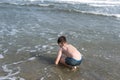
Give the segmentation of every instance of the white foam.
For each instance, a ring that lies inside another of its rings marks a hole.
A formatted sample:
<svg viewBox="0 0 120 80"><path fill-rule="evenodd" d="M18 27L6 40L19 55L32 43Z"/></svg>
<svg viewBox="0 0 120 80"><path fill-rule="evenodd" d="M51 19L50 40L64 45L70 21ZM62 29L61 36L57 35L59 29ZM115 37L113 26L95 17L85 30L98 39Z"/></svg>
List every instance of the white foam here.
<svg viewBox="0 0 120 80"><path fill-rule="evenodd" d="M113 7L118 5L108 4L89 4L90 6L99 7Z"/></svg>
<svg viewBox="0 0 120 80"><path fill-rule="evenodd" d="M41 45L36 45L35 48L37 48L41 47Z"/></svg>
<svg viewBox="0 0 120 80"><path fill-rule="evenodd" d="M3 59L4 57L1 53L0 55L0 59Z"/></svg>
<svg viewBox="0 0 120 80"><path fill-rule="evenodd" d="M15 29L14 30L13 28L11 32L10 30L10 35L14 35L19 31Z"/></svg>
<svg viewBox="0 0 120 80"><path fill-rule="evenodd" d="M4 54L8 52L8 49L7 49L3 51Z"/></svg>
<svg viewBox="0 0 120 80"><path fill-rule="evenodd" d="M47 53L51 53L51 51L47 51Z"/></svg>
<svg viewBox="0 0 120 80"><path fill-rule="evenodd" d="M118 36L120 39L120 34Z"/></svg>
<svg viewBox="0 0 120 80"><path fill-rule="evenodd" d="M42 48L45 49L49 46L47 45L43 45Z"/></svg>
<svg viewBox="0 0 120 80"><path fill-rule="evenodd" d="M21 0L24 1L31 1L29 2L39 1L43 2L46 1L59 2L75 2L88 3L107 3L118 4L119 2L119 0ZM11 2L13 2L15 1L9 0ZM7 0L7 1L8 1L8 0Z"/></svg>
<svg viewBox="0 0 120 80"><path fill-rule="evenodd" d="M115 16L120 18L120 14L115 14ZM114 14L113 13L113 15L114 15Z"/></svg>
<svg viewBox="0 0 120 80"><path fill-rule="evenodd" d="M44 80L44 77L43 77L39 80Z"/></svg>
<svg viewBox="0 0 120 80"><path fill-rule="evenodd" d="M19 77L15 77L15 75L19 74L21 69L19 68L21 67L17 67L17 71L15 72L13 72L13 70L8 68L8 65L3 65L2 67L4 72L9 73L5 76L0 76L0 80L18 80L16 79L22 80L26 80L24 79Z"/></svg>
<svg viewBox="0 0 120 80"><path fill-rule="evenodd" d="M58 35L58 37L64 34L64 32L60 32Z"/></svg>
<svg viewBox="0 0 120 80"><path fill-rule="evenodd" d="M54 38L48 38L49 41L56 39Z"/></svg>
<svg viewBox="0 0 120 80"><path fill-rule="evenodd" d="M113 17L120 18L120 14L114 14L104 13L100 12L102 13L98 12L90 11L86 11L74 10L74 11L87 14L91 14L98 15L106 16L110 17L108 16Z"/></svg>
<svg viewBox="0 0 120 80"><path fill-rule="evenodd" d="M60 80L63 80L62 76L60 74L59 76Z"/></svg>
<svg viewBox="0 0 120 80"><path fill-rule="evenodd" d="M19 78L19 80L26 80L23 78Z"/></svg>
<svg viewBox="0 0 120 80"><path fill-rule="evenodd" d="M7 73L7 75L5 76L0 76L0 80L25 80L25 79L18 76L16 78L16 74L17 75L20 73L21 69L20 67L16 67L16 72L12 71L15 69L11 68L13 69L10 68L9 70L9 66L11 66L25 62L35 60L37 58L35 57L30 57L32 58L28 58L27 60L22 61L14 62L10 64L6 64L2 66L3 71ZM0 53L0 55L1 55L1 54Z"/></svg>
<svg viewBox="0 0 120 80"><path fill-rule="evenodd" d="M54 47L50 46L49 48L50 50L54 49Z"/></svg>
<svg viewBox="0 0 120 80"><path fill-rule="evenodd" d="M30 49L32 47L23 47L19 49L18 49L16 53L18 53L25 50L25 49ZM26 50L26 51L27 51L28 50Z"/></svg>
<svg viewBox="0 0 120 80"><path fill-rule="evenodd" d="M26 47L21 47L23 48L18 49L16 53L20 53L19 52L26 49Z"/></svg>
<svg viewBox="0 0 120 80"><path fill-rule="evenodd" d="M5 65L3 66L2 67L5 72L7 72L11 73L13 71L9 69L8 70L7 65Z"/></svg>
<svg viewBox="0 0 120 80"><path fill-rule="evenodd" d="M79 3L77 2L82 3L93 3L106 4L116 4L114 5L119 4L120 4L120 1L107 0L38 0L42 2L47 1L58 2L62 2L75 3ZM29 0L32 1L39 1L37 0Z"/></svg>
<svg viewBox="0 0 120 80"><path fill-rule="evenodd" d="M77 2L84 3L89 3L102 4L114 4L112 5L120 4L120 1L114 1L110 0L112 1L108 0L110 1L106 0L66 0L69 1ZM64 1L65 0L63 0L63 1Z"/></svg>
<svg viewBox="0 0 120 80"><path fill-rule="evenodd" d="M41 46L42 45L35 45L37 46L33 46L39 51L42 49Z"/></svg>
<svg viewBox="0 0 120 80"><path fill-rule="evenodd" d="M80 49L83 51L88 51L84 48Z"/></svg>
<svg viewBox="0 0 120 80"><path fill-rule="evenodd" d="M36 52L38 50L28 50L31 52Z"/></svg>
<svg viewBox="0 0 120 80"><path fill-rule="evenodd" d="M36 57L32 57L27 60L30 61L37 59L36 58Z"/></svg>
<svg viewBox="0 0 120 80"><path fill-rule="evenodd" d="M81 50L85 50L83 47Z"/></svg>
<svg viewBox="0 0 120 80"><path fill-rule="evenodd" d="M12 63L15 64L19 64L25 61L19 61L17 62Z"/></svg>
<svg viewBox="0 0 120 80"><path fill-rule="evenodd" d="M44 69L45 70L47 70L46 66Z"/></svg>
<svg viewBox="0 0 120 80"><path fill-rule="evenodd" d="M12 45L14 43L9 43L7 44Z"/></svg>
<svg viewBox="0 0 120 80"><path fill-rule="evenodd" d="M23 78L18 76L19 72L20 74L21 68L20 67L16 67L15 70L16 71L12 71L14 70L14 68L10 69L12 68L9 69L9 66L11 66L25 62L30 61L35 59L35 57L32 57L28 59L27 60L15 62L10 64L6 64L2 66L3 71L6 72L6 76L0 76L0 80L26 80ZM17 75L17 76L16 77L16 75Z"/></svg>

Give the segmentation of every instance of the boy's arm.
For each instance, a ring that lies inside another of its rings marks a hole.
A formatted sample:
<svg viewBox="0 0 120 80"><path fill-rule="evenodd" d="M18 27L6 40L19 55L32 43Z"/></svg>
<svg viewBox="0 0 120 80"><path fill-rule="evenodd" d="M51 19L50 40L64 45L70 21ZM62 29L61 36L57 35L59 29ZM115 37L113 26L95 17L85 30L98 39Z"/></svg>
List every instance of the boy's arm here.
<svg viewBox="0 0 120 80"><path fill-rule="evenodd" d="M57 66L59 62L62 54L62 49L60 48L58 52L57 58L56 58L55 63Z"/></svg>

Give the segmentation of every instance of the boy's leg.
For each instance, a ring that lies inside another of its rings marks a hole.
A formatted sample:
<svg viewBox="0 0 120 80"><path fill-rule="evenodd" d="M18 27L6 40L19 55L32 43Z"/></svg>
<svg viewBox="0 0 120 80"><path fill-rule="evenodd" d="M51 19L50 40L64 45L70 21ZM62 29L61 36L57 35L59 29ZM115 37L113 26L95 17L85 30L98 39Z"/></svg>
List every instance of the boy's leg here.
<svg viewBox="0 0 120 80"><path fill-rule="evenodd" d="M66 64L65 61L66 57L64 56L62 56L60 60L60 64L61 63L70 68L71 69L73 70L71 71L75 71L77 68L77 66L71 66Z"/></svg>
<svg viewBox="0 0 120 80"><path fill-rule="evenodd" d="M66 57L64 56L62 56L60 60L60 64L61 63L65 65L66 65L65 60Z"/></svg>
<svg viewBox="0 0 120 80"><path fill-rule="evenodd" d="M70 68L72 68L72 66L66 64L65 61L66 57L64 56L62 56L60 60L60 64L61 63Z"/></svg>

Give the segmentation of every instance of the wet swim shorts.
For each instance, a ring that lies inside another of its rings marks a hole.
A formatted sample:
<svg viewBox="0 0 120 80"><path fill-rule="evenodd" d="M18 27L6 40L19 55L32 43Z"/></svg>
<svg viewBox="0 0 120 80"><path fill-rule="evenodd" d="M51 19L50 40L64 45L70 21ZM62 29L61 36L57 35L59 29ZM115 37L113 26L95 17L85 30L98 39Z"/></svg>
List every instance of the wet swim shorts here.
<svg viewBox="0 0 120 80"><path fill-rule="evenodd" d="M65 62L67 65L76 66L81 64L82 60L83 59L79 60L76 60L72 58L68 57L65 59Z"/></svg>

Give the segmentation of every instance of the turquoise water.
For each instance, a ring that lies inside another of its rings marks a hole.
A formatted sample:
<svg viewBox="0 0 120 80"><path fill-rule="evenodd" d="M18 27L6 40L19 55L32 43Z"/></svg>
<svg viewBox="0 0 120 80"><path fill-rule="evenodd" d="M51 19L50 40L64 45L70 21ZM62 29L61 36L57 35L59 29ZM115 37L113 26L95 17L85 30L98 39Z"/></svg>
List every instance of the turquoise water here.
<svg viewBox="0 0 120 80"><path fill-rule="evenodd" d="M99 1L94 0L94 1L90 0L89 2L80 0L76 3L75 1L69 2L70 1L59 2L52 0L52 2L48 1L43 1L39 0L35 1L23 0L24 1L14 0L1 0L0 5L0 80L119 80L120 68L120 30L120 17L119 19L120 10L119 1L112 2L112 0L106 1L99 0ZM84 56L82 57L84 58L83 63L79 66L80 68L78 71L74 72L71 71L67 68L61 65L56 67L54 64L54 60L56 56L58 48L57 43L56 44L57 38L61 35L65 35L69 43L73 44Z"/></svg>

